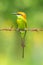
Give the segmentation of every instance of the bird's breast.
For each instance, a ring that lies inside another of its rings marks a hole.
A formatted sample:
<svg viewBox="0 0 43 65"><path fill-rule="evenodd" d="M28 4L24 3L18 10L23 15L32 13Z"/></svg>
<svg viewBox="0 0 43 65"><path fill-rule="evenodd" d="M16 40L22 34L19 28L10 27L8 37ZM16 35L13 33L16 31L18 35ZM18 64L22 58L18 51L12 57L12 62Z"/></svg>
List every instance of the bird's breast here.
<svg viewBox="0 0 43 65"><path fill-rule="evenodd" d="M17 19L17 24L19 24L23 21L21 19Z"/></svg>

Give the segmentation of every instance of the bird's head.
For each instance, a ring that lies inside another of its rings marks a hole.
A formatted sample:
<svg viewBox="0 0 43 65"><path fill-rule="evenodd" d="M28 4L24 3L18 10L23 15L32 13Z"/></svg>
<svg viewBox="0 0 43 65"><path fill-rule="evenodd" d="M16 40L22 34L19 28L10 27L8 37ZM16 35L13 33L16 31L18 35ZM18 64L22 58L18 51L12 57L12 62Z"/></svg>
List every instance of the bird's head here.
<svg viewBox="0 0 43 65"><path fill-rule="evenodd" d="M15 14L18 18L22 18L26 19L26 14L23 12L19 12L15 13L12 14Z"/></svg>

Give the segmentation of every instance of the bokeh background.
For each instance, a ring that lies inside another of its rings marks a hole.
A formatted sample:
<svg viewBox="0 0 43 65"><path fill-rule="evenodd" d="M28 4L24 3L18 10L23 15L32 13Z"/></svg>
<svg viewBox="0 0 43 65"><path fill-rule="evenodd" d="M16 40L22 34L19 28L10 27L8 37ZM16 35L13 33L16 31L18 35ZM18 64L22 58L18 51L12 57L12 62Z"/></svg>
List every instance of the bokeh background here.
<svg viewBox="0 0 43 65"><path fill-rule="evenodd" d="M25 40L26 38L25 43L26 44L25 51L25 56L23 60L22 55L21 41L19 36L17 32L15 31L0 31L0 65L43 65L43 32L39 31L40 32L27 31L26 37ZM27 17L27 20L28 28L43 28L43 0L0 0L0 28L10 28L13 24L15 28L16 26L16 16L15 16L10 13L15 12L22 11L26 13Z"/></svg>

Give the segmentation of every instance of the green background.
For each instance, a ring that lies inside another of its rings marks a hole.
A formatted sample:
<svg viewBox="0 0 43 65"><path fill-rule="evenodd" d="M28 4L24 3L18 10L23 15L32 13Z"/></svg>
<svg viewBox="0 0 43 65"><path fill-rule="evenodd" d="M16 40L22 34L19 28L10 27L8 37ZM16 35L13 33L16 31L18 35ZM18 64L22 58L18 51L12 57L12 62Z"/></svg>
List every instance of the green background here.
<svg viewBox="0 0 43 65"><path fill-rule="evenodd" d="M26 47L25 48L25 56L23 60L22 55L21 41L19 36L17 32L15 31L0 31L0 65L43 65L43 32L40 31L36 32L31 31L27 31L26 37L25 40L26 38L25 43ZM0 28L10 28L13 24L15 28L16 26L16 16L11 14L12 12L16 12L21 11L25 12L27 16L27 20L28 28L43 28L43 0L0 0Z"/></svg>

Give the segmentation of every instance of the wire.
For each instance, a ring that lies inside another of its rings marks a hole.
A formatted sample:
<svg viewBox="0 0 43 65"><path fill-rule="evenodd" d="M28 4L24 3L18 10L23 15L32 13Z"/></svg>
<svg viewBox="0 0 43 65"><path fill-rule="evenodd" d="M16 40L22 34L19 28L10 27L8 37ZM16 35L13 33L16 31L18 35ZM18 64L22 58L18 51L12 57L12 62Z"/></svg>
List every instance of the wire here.
<svg viewBox="0 0 43 65"><path fill-rule="evenodd" d="M42 29L40 28L29 28L21 29L10 27L12 28L0 28L0 31L43 31L43 27Z"/></svg>

